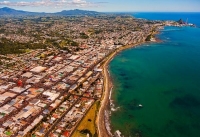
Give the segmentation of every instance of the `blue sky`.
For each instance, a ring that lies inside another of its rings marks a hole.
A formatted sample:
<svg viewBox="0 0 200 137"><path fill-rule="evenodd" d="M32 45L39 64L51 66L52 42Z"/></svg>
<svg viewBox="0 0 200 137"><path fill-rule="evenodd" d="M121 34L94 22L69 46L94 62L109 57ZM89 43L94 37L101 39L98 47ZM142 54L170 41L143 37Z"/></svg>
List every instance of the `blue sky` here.
<svg viewBox="0 0 200 137"><path fill-rule="evenodd" d="M8 7L27 11L42 12L55 12L63 10L76 9L92 10L96 11L111 12L117 12L115 11L122 12L135 12L139 11L164 12L200 12L200 0L0 0L0 8L3 7Z"/></svg>

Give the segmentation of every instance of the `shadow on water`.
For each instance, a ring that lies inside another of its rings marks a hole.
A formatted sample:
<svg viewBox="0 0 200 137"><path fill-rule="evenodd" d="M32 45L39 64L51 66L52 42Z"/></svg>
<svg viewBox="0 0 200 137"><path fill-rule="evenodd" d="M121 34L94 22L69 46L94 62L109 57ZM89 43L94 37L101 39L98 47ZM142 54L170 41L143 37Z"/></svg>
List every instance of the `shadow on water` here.
<svg viewBox="0 0 200 137"><path fill-rule="evenodd" d="M120 72L119 74L120 76L125 77L127 74L123 72Z"/></svg>
<svg viewBox="0 0 200 137"><path fill-rule="evenodd" d="M184 137L186 136L189 137L192 131L191 130L190 126L186 124L183 124L181 121L181 123L177 121L171 120L169 120L167 124L162 128L161 127L160 133L162 133L166 135L168 135L175 130L180 134L178 135L182 135Z"/></svg>
<svg viewBox="0 0 200 137"><path fill-rule="evenodd" d="M125 76L124 79L126 81L128 81L132 79L131 77L127 76Z"/></svg>
<svg viewBox="0 0 200 137"><path fill-rule="evenodd" d="M182 97L177 97L170 103L170 107L174 108L178 108L176 107L184 109L187 108L196 107L200 107L200 103L199 98L198 100L196 96L195 98L195 96L191 94L188 94Z"/></svg>
<svg viewBox="0 0 200 137"><path fill-rule="evenodd" d="M129 89L133 89L131 85L127 83L126 83L122 86L124 87L124 91L128 91Z"/></svg>
<svg viewBox="0 0 200 137"><path fill-rule="evenodd" d="M124 106L124 110L126 111L135 110L139 110L143 108L139 106L140 102L140 100L136 99L131 99L133 100L129 101L129 103L125 103L121 105Z"/></svg>
<svg viewBox="0 0 200 137"><path fill-rule="evenodd" d="M200 129L200 123L197 121L196 121L191 125L192 127L192 128L196 129Z"/></svg>
<svg viewBox="0 0 200 137"><path fill-rule="evenodd" d="M183 89L179 89L177 88L175 89L163 91L164 96L165 95L178 94L185 92Z"/></svg>
<svg viewBox="0 0 200 137"><path fill-rule="evenodd" d="M179 132L180 135L184 136L188 136L189 137L191 133L189 132L191 132L190 129L189 125L181 124L177 124L176 126L175 124L175 129L178 133Z"/></svg>

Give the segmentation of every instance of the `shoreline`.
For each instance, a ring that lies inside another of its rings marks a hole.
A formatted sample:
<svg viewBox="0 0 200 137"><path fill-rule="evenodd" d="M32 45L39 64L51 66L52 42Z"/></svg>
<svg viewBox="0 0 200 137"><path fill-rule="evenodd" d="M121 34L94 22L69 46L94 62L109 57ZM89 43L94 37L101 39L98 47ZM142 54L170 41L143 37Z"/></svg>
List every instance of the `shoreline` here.
<svg viewBox="0 0 200 137"><path fill-rule="evenodd" d="M99 110L97 113L97 118L96 120L97 124L98 136L101 137L110 137L114 136L111 132L111 128L110 117L112 105L114 106L114 104L112 98L113 88L113 84L108 68L109 64L116 55L121 52L128 49L133 48L140 46L144 44L158 43L162 43L164 41L157 37L161 32L162 28L159 28L157 31L152 33L153 37L153 39L149 41L145 41L143 38L143 41L136 43L123 46L119 48L112 53L102 61L103 76L104 82L104 89L102 98L100 101L100 103L101 101Z"/></svg>
<svg viewBox="0 0 200 137"><path fill-rule="evenodd" d="M130 45L126 45L122 47L121 47L112 53L107 57L105 59L105 63L104 61L102 66L103 70L104 86L104 91L103 96L101 100L101 103L97 117L97 121L98 133L99 137L110 137L114 135L111 132L109 117L111 96L113 87L112 81L110 75L108 68L110 62L116 55L124 50L131 48L133 48L149 42L145 41L143 41L138 43ZM105 114L106 112L107 114L107 115ZM151 40L150 42L152 42Z"/></svg>
<svg viewBox="0 0 200 137"><path fill-rule="evenodd" d="M121 47L112 53L107 57L104 60L102 65L103 73L104 85L104 89L102 99L101 98L100 103L101 101L99 111L97 112L97 116L96 120L97 124L97 128L99 137L110 137L114 136L111 131L110 114L111 112L110 107L110 103L112 100L111 98L113 90L113 84L112 80L110 76L110 73L108 69L109 64L116 55L121 52L128 49L138 47L136 46L140 46L146 43L146 44L151 43L159 43L163 41L156 37L160 32L160 30L153 34L155 37L155 41L147 41L143 40L143 41L138 43L126 45Z"/></svg>

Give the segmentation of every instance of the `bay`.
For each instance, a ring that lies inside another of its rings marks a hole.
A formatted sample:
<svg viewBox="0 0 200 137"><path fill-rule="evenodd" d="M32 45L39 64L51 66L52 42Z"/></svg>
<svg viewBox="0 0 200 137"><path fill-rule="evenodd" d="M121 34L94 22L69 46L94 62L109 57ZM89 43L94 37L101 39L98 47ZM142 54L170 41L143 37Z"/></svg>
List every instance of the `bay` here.
<svg viewBox="0 0 200 137"><path fill-rule="evenodd" d="M200 28L182 27L167 27L157 36L164 42L158 43L148 43L132 49L125 50L118 54L111 62L109 66L109 69L114 86L112 97L116 106L120 108L116 111L112 112L111 119L112 131L120 130L125 137L131 136L154 137L190 137L188 136L198 137L200 133L200 75ZM139 103L143 105L143 108L138 107Z"/></svg>

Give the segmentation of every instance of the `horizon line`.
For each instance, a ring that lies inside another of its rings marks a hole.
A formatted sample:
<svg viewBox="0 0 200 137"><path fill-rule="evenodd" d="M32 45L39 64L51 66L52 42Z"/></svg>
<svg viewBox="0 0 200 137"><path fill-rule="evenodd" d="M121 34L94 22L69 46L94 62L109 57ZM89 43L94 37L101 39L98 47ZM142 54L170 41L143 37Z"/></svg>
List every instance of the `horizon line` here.
<svg viewBox="0 0 200 137"><path fill-rule="evenodd" d="M64 11L73 10L80 10L89 11L93 11L103 13L137 13L141 12L146 13L200 13L200 11L100 11L96 10L82 9L75 8L73 9L64 9L59 11L51 12L47 12L43 11L39 12L35 11L30 11L21 9L17 9L9 7L1 7L0 9L6 8L10 8L11 9L23 11L28 12L43 13L55 13Z"/></svg>

